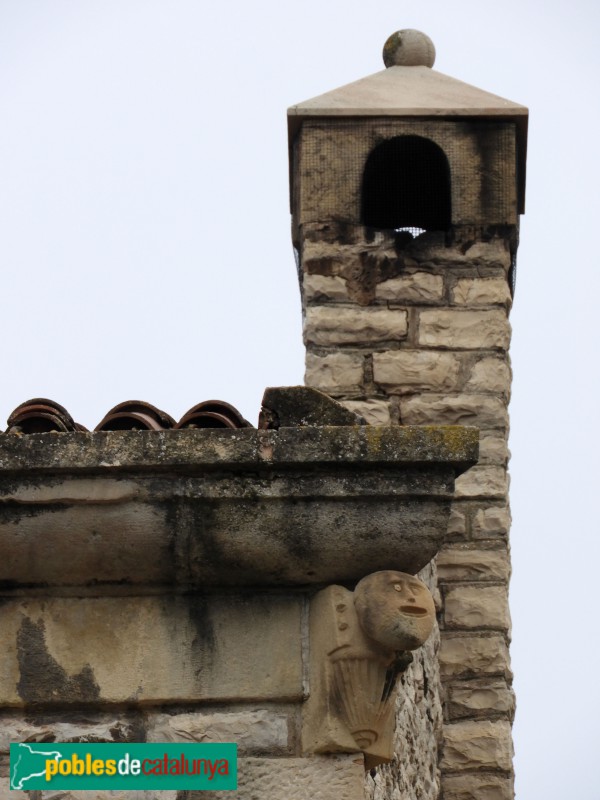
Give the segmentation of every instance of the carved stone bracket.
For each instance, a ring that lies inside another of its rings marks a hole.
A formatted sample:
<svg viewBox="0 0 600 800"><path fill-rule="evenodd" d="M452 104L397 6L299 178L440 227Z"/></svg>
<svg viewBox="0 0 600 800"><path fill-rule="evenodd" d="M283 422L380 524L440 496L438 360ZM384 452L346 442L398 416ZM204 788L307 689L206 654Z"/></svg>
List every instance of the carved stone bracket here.
<svg viewBox="0 0 600 800"><path fill-rule="evenodd" d="M435 619L434 601L427 587L412 575L395 571L380 571L363 578L353 592L338 585L329 586L312 599L310 615L310 695L305 706L303 729L303 745L306 752L322 753L363 751L368 767L391 759L393 752L393 735L397 677L412 661L411 651L421 646L431 633Z"/></svg>

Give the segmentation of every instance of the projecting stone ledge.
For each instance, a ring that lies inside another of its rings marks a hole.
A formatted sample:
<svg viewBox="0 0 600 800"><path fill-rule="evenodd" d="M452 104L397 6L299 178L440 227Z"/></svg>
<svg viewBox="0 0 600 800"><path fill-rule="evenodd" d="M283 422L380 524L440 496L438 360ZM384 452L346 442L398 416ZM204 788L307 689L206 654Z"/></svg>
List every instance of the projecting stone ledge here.
<svg viewBox="0 0 600 800"><path fill-rule="evenodd" d="M6 555L0 566L0 590L40 589L55 591L84 587L88 594L128 593L147 586L162 591L227 586L305 585L351 582L379 569L395 569L414 574L437 554L445 533L455 478L477 460L478 430L456 426L404 427L376 427L341 424L319 427L282 427L278 430L234 429L149 432L131 431L0 436L0 548Z"/></svg>

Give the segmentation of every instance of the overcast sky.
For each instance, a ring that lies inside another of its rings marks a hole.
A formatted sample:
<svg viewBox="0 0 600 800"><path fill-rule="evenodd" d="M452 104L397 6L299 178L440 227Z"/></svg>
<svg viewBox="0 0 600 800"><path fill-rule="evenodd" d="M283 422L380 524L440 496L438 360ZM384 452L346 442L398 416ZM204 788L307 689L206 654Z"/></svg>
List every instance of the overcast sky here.
<svg viewBox="0 0 600 800"><path fill-rule="evenodd" d="M198 0L0 0L0 173L1 357L0 430L12 408L32 396L47 396L65 405L77 420L92 428L116 402L134 398L150 401L178 418L194 403L215 397L232 402L255 424L264 386L303 382L300 304L289 232L286 107L382 69L381 48L388 35L399 28L421 28L436 42L437 70L531 107L526 214L522 222L515 305L512 313L514 386L511 408L513 662L518 703L515 731L518 798L599 800L600 697L597 584L600 549L598 502L598 257L600 168L598 160L600 4L592 0L479 2L423 0L413 3L322 0L209 3Z"/></svg>

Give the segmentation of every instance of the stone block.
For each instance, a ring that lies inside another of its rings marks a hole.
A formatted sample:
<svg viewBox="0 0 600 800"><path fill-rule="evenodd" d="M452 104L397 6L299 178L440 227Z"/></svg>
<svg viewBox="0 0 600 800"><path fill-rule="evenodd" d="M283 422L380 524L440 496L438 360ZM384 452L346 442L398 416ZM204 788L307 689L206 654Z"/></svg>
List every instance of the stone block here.
<svg viewBox="0 0 600 800"><path fill-rule="evenodd" d="M512 676L509 664L509 654L504 636L497 634L473 636L461 636L445 633L442 637L439 655L440 670L443 678L465 677L483 675L501 675L508 679Z"/></svg>
<svg viewBox="0 0 600 800"><path fill-rule="evenodd" d="M362 754L351 755L313 756L308 758L273 759L241 758L238 763L238 791L227 792L227 799L236 800L341 800L364 800L364 767ZM200 791L180 793L178 800L221 800L223 792Z"/></svg>
<svg viewBox="0 0 600 800"><path fill-rule="evenodd" d="M488 395L477 394L443 395L434 394L430 395L425 394L401 399L401 415L402 423L408 425L456 424L465 425L474 425L481 428L505 428L508 424L508 417L506 405L500 398Z"/></svg>
<svg viewBox="0 0 600 800"><path fill-rule="evenodd" d="M427 304L440 302L443 296L444 284L442 276L426 272L416 272L411 274L407 274L387 280L377 285L375 295L377 300L384 300L391 303L398 302L406 302Z"/></svg>
<svg viewBox="0 0 600 800"><path fill-rule="evenodd" d="M322 356L308 352L306 356L306 366L305 379L306 385L334 394L345 391L358 391L362 387L364 371L364 359L362 355L336 352Z"/></svg>
<svg viewBox="0 0 600 800"><path fill-rule="evenodd" d="M453 771L474 770L483 770L488 769L510 771L512 767L512 751L511 728L510 723L506 721L485 721L464 721L446 725L444 729L444 745L441 765L443 770Z"/></svg>
<svg viewBox="0 0 600 800"><path fill-rule="evenodd" d="M419 390L448 391L456 388L460 367L460 363L454 354L419 350L415 351L402 350L373 353L373 371L374 381L391 393L404 393Z"/></svg>
<svg viewBox="0 0 600 800"><path fill-rule="evenodd" d="M175 574L173 532L169 530L169 517L166 507L155 501L146 503L138 486L137 497L119 502L111 488L120 480L96 476L95 480L84 477L81 481L67 477L46 481L43 474L35 474L28 479L12 485L13 492L5 493L6 481L2 480L0 507L0 550L7 552L7 557L0 559L0 582L9 586L77 585L83 583L90 585L103 586L115 581L129 585L145 583L163 585L171 583ZM45 441L43 447L37 446L36 454L46 455L51 445ZM31 438L23 436L19 438L26 446L33 443ZM60 444L65 441L63 437L53 437ZM34 472L34 454L30 463ZM133 481L124 480L125 484L132 485Z"/></svg>
<svg viewBox="0 0 600 800"><path fill-rule="evenodd" d="M268 700L284 702L301 700L303 693L301 638L302 601L299 597L262 594L247 596L205 596L21 599L4 603L0 635L5 647L0 652L0 704L19 706L29 703L162 703L166 702Z"/></svg>
<svg viewBox="0 0 600 800"><path fill-rule="evenodd" d="M449 699L447 705L451 719L456 719L481 716L502 715L512 720L514 714L515 704L514 693L504 680L480 681L462 681L451 684L446 690Z"/></svg>
<svg viewBox="0 0 600 800"><path fill-rule="evenodd" d="M12 591L23 588L84 587L85 596L140 592L140 584L152 583L151 592L177 586L182 594L210 586L284 586L357 580L366 572L391 566L408 572L418 570L435 555L444 536L455 473L476 461L478 432L472 427L372 427L360 424L352 412L323 395L322 402L295 408L286 401L281 421L298 420L310 423L303 427L229 430L129 431L0 437L0 463L4 476L0 520L0 577ZM93 514L86 515L86 501L73 501L69 484L88 481L90 471L99 485L116 483L121 473L137 485L136 504L93 502ZM134 544L124 534L138 507L143 521ZM262 419L268 424L276 419L278 405L263 409ZM334 425L320 426L316 409L320 408ZM271 397L295 394L290 388L266 392ZM156 552L161 555L162 580L157 581ZM32 485L44 490L31 501ZM299 386L300 394L320 392ZM342 417L353 424L335 425ZM57 463L65 479L56 476ZM14 469L24 477L15 481Z"/></svg>
<svg viewBox="0 0 600 800"><path fill-rule="evenodd" d="M147 742L191 742L208 743L235 742L238 746L238 755L276 755L289 754L290 747L289 724L288 715L266 710L203 713L159 714L152 717L147 732Z"/></svg>
<svg viewBox="0 0 600 800"><path fill-rule="evenodd" d="M444 548L439 554L436 561L439 579L443 582L460 581L478 581L482 580L507 582L510 575L510 561L506 549L485 550L477 549L463 545L455 545Z"/></svg>
<svg viewBox="0 0 600 800"><path fill-rule="evenodd" d="M511 521L510 510L505 506L495 506L487 508L479 509L476 513L472 525L473 536L479 538L483 538L499 536L506 536L509 532Z"/></svg>
<svg viewBox="0 0 600 800"><path fill-rule="evenodd" d="M369 399L368 400L352 401L342 401L344 405L353 412L363 417L369 425L388 426L391 424L389 403L383 400Z"/></svg>
<svg viewBox="0 0 600 800"><path fill-rule="evenodd" d="M7 714L0 716L0 753L9 753L10 743L22 741L37 742L112 742L142 741L144 736L142 719L136 716L131 717L121 714L87 714L79 712L71 715L60 714L56 717L46 714L38 722L32 713L25 718ZM70 721L69 716L74 717Z"/></svg>
<svg viewBox="0 0 600 800"><path fill-rule="evenodd" d="M8 775L0 777L0 797L3 800L35 800L34 796L32 797L31 793L15 790L11 792L9 788L10 782Z"/></svg>
<svg viewBox="0 0 600 800"><path fill-rule="evenodd" d="M407 312L403 310L393 310L382 308L375 308L312 306L307 309L304 326L304 343L322 346L331 346L347 344L369 344L386 341L399 341L407 337L408 325Z"/></svg>
<svg viewBox="0 0 600 800"><path fill-rule="evenodd" d="M455 502L451 509L447 529L447 536L454 538L461 538L466 535L467 527L467 521L465 513L463 513Z"/></svg>
<svg viewBox="0 0 600 800"><path fill-rule="evenodd" d="M513 800L514 796L513 778L495 774L468 773L457 775L443 775L442 783L444 800Z"/></svg>
<svg viewBox="0 0 600 800"><path fill-rule="evenodd" d="M469 378L466 385L466 388L484 392L492 392L500 394L503 398L508 399L510 395L510 388L512 376L510 367L506 359L492 356L486 356L475 363L471 370Z"/></svg>
<svg viewBox="0 0 600 800"><path fill-rule="evenodd" d="M458 280L451 292L452 301L458 305L473 306L496 305L503 305L510 306L511 302L510 290L507 279L502 277L494 278L462 278Z"/></svg>
<svg viewBox="0 0 600 800"><path fill-rule="evenodd" d="M465 259L474 262L478 265L489 267L501 267L505 270L509 269L511 265L511 255L508 246L508 242L504 239L497 239L489 242L476 242L465 252Z"/></svg>
<svg viewBox="0 0 600 800"><path fill-rule="evenodd" d="M508 592L505 586L462 585L450 588L445 595L445 601L444 618L446 626L450 628L479 628L496 629L506 631L510 630L510 617L508 607Z"/></svg>
<svg viewBox="0 0 600 800"><path fill-rule="evenodd" d="M479 464L484 465L493 464L491 465L506 466L510 457L510 452L507 445L506 435L504 433L490 432L480 432Z"/></svg>
<svg viewBox="0 0 600 800"><path fill-rule="evenodd" d="M349 297L348 294L346 281L340 276L326 276L315 274L305 274L303 280L303 287L304 297L307 302L328 300L337 301L348 301Z"/></svg>
<svg viewBox="0 0 600 800"><path fill-rule="evenodd" d="M502 498L508 493L508 477L504 467L496 466L475 466L457 478L455 485L455 495L456 499L471 498Z"/></svg>
<svg viewBox="0 0 600 800"><path fill-rule="evenodd" d="M478 311L454 309L427 309L419 312L418 342L421 346L454 349L493 349L506 350L510 342L510 326L505 312L500 309L490 309Z"/></svg>

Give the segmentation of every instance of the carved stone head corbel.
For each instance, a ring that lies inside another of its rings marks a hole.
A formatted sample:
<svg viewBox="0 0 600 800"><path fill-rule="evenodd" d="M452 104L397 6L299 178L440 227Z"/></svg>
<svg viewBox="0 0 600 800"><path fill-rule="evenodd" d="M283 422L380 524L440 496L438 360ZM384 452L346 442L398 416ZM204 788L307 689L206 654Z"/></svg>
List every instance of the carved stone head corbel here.
<svg viewBox="0 0 600 800"><path fill-rule="evenodd" d="M413 576L398 571L380 571L367 576L360 581L353 592L340 586L331 586L318 593L311 602L310 625L310 695L305 707L303 730L304 749L309 752L365 752L370 766L391 759L396 691L396 678L412 661L411 651L421 646L431 633L435 619L434 601L426 585Z"/></svg>

